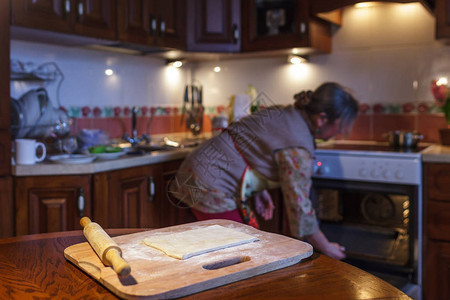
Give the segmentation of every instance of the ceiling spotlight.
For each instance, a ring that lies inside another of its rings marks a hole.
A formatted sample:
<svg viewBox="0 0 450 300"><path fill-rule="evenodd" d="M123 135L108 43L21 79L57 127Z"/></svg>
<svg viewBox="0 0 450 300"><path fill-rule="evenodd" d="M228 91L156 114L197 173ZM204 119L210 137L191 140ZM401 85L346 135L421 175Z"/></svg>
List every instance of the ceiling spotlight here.
<svg viewBox="0 0 450 300"><path fill-rule="evenodd" d="M307 62L307 59L303 57L296 55L289 55L288 58L288 62L295 65L299 65L299 64Z"/></svg>
<svg viewBox="0 0 450 300"><path fill-rule="evenodd" d="M216 66L216 68L215 66L213 70L215 70L213 71L217 73L221 71L221 67L219 66Z"/></svg>
<svg viewBox="0 0 450 300"><path fill-rule="evenodd" d="M183 60L179 59L177 60L167 60L166 63L168 65L176 68L180 68L183 64Z"/></svg>

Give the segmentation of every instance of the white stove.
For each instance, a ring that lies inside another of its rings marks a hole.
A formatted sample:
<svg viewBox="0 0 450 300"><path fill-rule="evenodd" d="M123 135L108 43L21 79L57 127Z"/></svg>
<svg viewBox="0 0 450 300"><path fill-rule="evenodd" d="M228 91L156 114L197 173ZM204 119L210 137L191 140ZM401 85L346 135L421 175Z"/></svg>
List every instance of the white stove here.
<svg viewBox="0 0 450 300"><path fill-rule="evenodd" d="M325 144L316 149L313 170L313 177L318 178L379 182L398 184L410 184L417 185L421 184L422 178L421 156L420 152L421 148L416 151L403 151L390 148L387 144L377 143L367 143L359 142L359 144L342 143L334 144Z"/></svg>
<svg viewBox="0 0 450 300"><path fill-rule="evenodd" d="M322 209L318 208L319 219L322 212L321 228L330 240L344 245L349 250L347 256L348 262L377 275L398 287L414 299L421 299L422 249L422 169L421 154L429 145L421 145L413 149L395 149L385 143L366 141L333 141L319 144L315 152L313 171L313 185ZM384 249L383 253L372 253L376 248ZM396 256L402 257L398 260L392 258ZM364 249L361 245L368 245Z"/></svg>

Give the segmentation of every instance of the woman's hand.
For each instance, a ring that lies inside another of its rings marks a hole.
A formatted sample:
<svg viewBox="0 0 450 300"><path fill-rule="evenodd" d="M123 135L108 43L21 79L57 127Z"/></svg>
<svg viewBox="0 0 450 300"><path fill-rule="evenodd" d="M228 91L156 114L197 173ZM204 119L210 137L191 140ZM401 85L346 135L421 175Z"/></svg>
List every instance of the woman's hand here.
<svg viewBox="0 0 450 300"><path fill-rule="evenodd" d="M344 259L346 256L344 252L346 248L342 246L337 243L333 243L328 241L328 240L320 229L316 232L317 233L307 236L306 237L307 242L311 243L313 246L315 248L322 253L332 258L340 260Z"/></svg>
<svg viewBox="0 0 450 300"><path fill-rule="evenodd" d="M255 208L257 213L262 216L265 220L270 220L271 218L272 220L274 207L273 202L270 195L267 190L262 190L264 191L257 192L254 197L255 203Z"/></svg>

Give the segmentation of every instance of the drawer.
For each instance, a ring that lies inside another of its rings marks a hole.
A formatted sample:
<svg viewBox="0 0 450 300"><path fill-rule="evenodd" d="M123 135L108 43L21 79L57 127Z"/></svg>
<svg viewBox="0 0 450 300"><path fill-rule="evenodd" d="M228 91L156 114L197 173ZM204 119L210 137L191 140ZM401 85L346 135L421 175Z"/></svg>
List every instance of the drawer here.
<svg viewBox="0 0 450 300"><path fill-rule="evenodd" d="M426 216L425 225L426 231L428 238L441 240L450 241L450 203L447 203L435 201L428 201L426 205Z"/></svg>

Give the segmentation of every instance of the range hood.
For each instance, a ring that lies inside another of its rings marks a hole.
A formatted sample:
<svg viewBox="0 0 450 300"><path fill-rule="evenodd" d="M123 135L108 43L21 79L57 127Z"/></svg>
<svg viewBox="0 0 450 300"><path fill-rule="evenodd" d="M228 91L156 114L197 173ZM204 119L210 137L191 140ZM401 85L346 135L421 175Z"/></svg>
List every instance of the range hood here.
<svg viewBox="0 0 450 300"><path fill-rule="evenodd" d="M432 13L434 13L435 0L418 0L414 1L408 0L377 0L373 1L369 0L365 1L361 0L337 0L333 1L325 0L314 0L309 3L310 9L310 13L314 15L321 13L325 13L329 12L362 2L372 2L389 3L387 2L396 3L413 3L418 2L422 4L426 9Z"/></svg>
<svg viewBox="0 0 450 300"><path fill-rule="evenodd" d="M62 46L75 47L79 47L120 53L132 55L143 55L167 52L172 49L161 48L148 45L141 45L112 40L101 39L63 33L54 32L38 29L16 26L10 26L10 38L13 40L20 40L41 43L45 43Z"/></svg>

